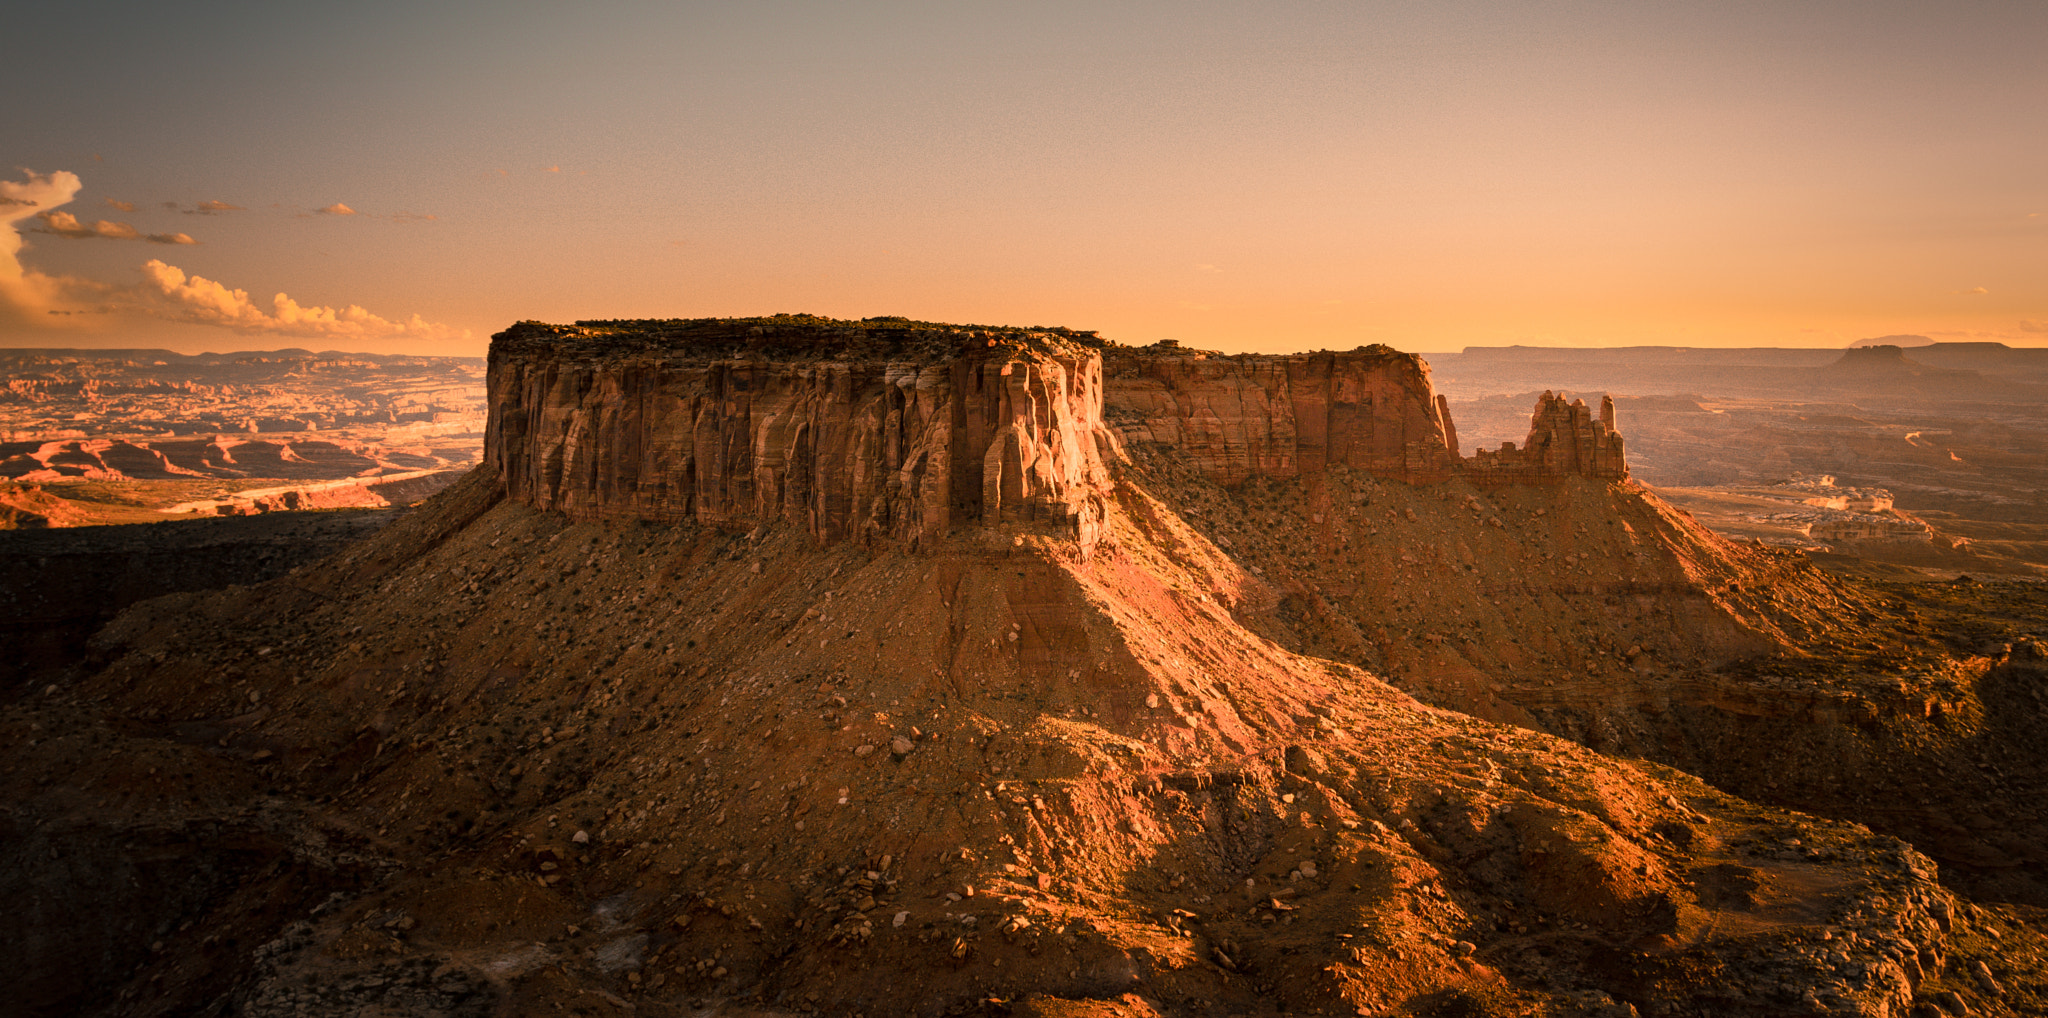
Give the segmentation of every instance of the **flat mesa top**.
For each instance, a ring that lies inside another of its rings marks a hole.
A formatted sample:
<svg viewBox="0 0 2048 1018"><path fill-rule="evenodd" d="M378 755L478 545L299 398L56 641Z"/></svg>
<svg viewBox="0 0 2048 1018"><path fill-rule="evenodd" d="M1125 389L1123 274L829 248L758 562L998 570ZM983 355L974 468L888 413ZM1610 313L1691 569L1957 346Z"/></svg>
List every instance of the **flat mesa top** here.
<svg viewBox="0 0 2048 1018"><path fill-rule="evenodd" d="M493 355L643 356L721 359L810 360L891 360L938 361L997 346L1065 356L1112 346L1093 332L1056 327L985 326L922 322L894 316L847 321L797 313L749 318L590 320L562 326L526 320L493 337Z"/></svg>
<svg viewBox="0 0 2048 1018"><path fill-rule="evenodd" d="M846 321L801 313L742 318L587 320L565 325L523 321L492 337L492 357L598 358L631 357L695 360L765 360L769 361L876 360L934 362L1001 348L1059 356L1095 353L1124 357L1262 360L1308 357L1324 354L1231 354L1187 348L1170 339L1137 348L1100 338L1095 331L1065 328L948 324L888 316ZM1348 352L1379 358L1413 358L1377 343Z"/></svg>

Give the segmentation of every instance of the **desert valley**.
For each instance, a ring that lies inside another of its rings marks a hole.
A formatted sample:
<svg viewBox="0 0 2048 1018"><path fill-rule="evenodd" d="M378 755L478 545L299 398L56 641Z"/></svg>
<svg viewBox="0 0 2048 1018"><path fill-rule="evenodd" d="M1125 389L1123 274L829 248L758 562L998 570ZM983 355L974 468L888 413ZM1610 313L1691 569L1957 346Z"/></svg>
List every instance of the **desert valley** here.
<svg viewBox="0 0 2048 1018"><path fill-rule="evenodd" d="M12 529L139 522L169 514L242 515L276 509L382 505L413 501L445 485L476 461L483 420L483 363L472 358L355 355L292 350L197 356L162 350L64 350L0 349L0 374L8 381L0 402L0 515Z"/></svg>

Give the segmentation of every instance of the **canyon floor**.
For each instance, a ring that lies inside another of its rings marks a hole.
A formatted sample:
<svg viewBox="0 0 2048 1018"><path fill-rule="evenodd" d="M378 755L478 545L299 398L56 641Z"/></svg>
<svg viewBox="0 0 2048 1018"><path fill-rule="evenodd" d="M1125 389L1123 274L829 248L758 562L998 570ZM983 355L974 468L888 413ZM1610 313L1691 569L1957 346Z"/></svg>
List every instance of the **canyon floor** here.
<svg viewBox="0 0 2048 1018"><path fill-rule="evenodd" d="M483 422L483 364L479 358L376 356L299 350L191 355L162 350L0 349L0 530L126 524L197 515L240 515L288 509L408 505L444 486L477 461Z"/></svg>

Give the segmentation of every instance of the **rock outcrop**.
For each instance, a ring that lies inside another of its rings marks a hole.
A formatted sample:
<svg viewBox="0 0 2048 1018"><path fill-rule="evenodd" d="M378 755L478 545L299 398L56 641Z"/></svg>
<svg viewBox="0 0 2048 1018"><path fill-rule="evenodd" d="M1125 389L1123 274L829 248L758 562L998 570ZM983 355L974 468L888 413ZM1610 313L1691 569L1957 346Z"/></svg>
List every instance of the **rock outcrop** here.
<svg viewBox="0 0 2048 1018"><path fill-rule="evenodd" d="M1496 451L1479 450L1463 464L1469 477L1479 484L1528 483L1576 475L1611 480L1627 479L1628 470L1624 454L1624 440L1615 427L1615 411L1612 397L1603 396L1597 420L1583 400L1567 400L1547 390L1538 400L1527 441L1519 449L1510 441Z"/></svg>
<svg viewBox="0 0 2048 1018"><path fill-rule="evenodd" d="M1595 422L1583 406L1547 396L1539 403L1526 448L1460 457L1454 425L1421 357L1377 345L1344 352L1227 356L1160 344L1137 349L1108 345L1087 332L935 326L895 319L854 322L781 315L771 319L522 324L498 336L489 365L492 397L485 455L516 500L583 519L683 520L748 527L780 519L799 524L823 543L882 540L923 545L961 524L1034 523L1054 526L1091 545L1120 441L1160 443L1181 449L1212 480L1230 485L1252 477L1289 478L1340 466L1407 483L1438 483L1465 472L1483 483L1535 483L1574 475L1622 480L1627 474L1609 403Z"/></svg>
<svg viewBox="0 0 2048 1018"><path fill-rule="evenodd" d="M800 525L822 543L883 538L917 547L961 523L1050 524L1091 545L1108 482L1104 462L1112 440L1102 425L1102 367L1094 335L1060 330L974 329L887 320L849 323L780 315L774 319L519 325L496 338L489 367L492 398L485 459L502 473L511 497L579 519L628 518L750 526L782 519Z"/></svg>

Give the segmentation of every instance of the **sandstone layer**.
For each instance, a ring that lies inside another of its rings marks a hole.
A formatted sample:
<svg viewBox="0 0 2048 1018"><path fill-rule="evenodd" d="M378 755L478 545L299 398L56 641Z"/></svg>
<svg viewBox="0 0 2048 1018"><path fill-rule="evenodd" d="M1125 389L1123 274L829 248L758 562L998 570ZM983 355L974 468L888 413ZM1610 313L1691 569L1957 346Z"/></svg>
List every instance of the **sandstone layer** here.
<svg viewBox="0 0 2048 1018"><path fill-rule="evenodd" d="M1085 332L932 326L895 320L846 323L787 316L770 320L582 323L573 327L523 323L498 337L490 359L491 394L485 456L515 500L582 519L682 520L747 527L783 520L801 526L821 542L889 540L915 546L941 537L956 525L1036 521L1082 536L1094 533L1109 484L1107 466L1122 457L1115 436L1182 449L1214 481L1230 485L1251 477L1289 478L1341 467L1408 483L1429 483L1467 474L1480 483L1541 483L1576 476L1623 480L1627 472L1610 400L1596 422L1584 407L1547 394L1538 403L1527 442L1467 459L1458 452L1455 428L1419 357L1378 346L1337 353L1226 356L1161 344L1144 348L1111 347Z"/></svg>
<svg viewBox="0 0 2048 1018"><path fill-rule="evenodd" d="M1181 350L1175 345L1110 353L1106 364L1108 412L1130 438L1180 448L1213 480L1232 485L1253 476L1291 477L1341 465L1408 482L1443 481L1460 464L1453 429L1430 388L1427 366L1417 356L1379 347L1336 353L1235 357Z"/></svg>
<svg viewBox="0 0 2048 1018"><path fill-rule="evenodd" d="M1100 520L1109 437L1102 425L1102 369L1092 336L1064 333L852 324L690 322L565 328L526 324L505 333L493 347L486 457L516 499L583 519L626 518L750 526L789 521L824 543L882 538L916 546L943 536L956 523L1037 522L1091 542Z"/></svg>

